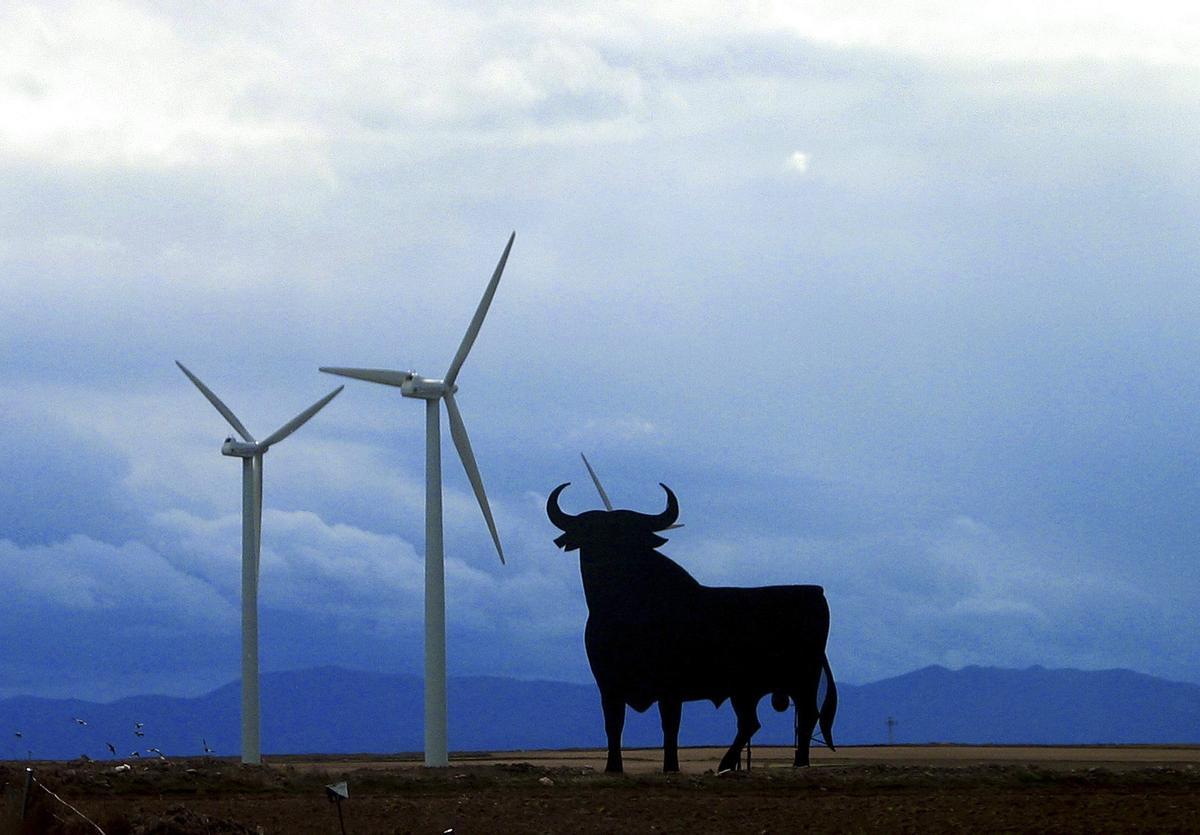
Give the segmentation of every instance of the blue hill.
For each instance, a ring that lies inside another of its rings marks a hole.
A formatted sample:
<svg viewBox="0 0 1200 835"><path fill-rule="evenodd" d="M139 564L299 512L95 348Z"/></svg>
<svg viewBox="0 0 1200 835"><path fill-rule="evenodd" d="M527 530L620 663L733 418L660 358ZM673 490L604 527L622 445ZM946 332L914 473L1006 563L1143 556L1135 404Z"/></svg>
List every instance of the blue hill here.
<svg viewBox="0 0 1200 835"><path fill-rule="evenodd" d="M838 719L847 732L846 740L879 741L886 736L886 718L895 718L894 738L897 742L914 743L939 742L989 744L1073 744L1200 743L1200 685L1169 681L1123 669L1088 671L1034 667L1021 670L971 666L956 671L934 666L850 690Z"/></svg>
<svg viewBox="0 0 1200 835"><path fill-rule="evenodd" d="M886 742L888 717L893 717L896 743L1084 744L1099 743L1200 743L1200 686L1164 680L1126 670L1088 671L1034 667L1023 670L971 667L955 671L936 666L866 685L842 685L834 740L844 745ZM138 696L105 703L18 697L0 701L0 758L69 759L85 754L94 758L110 758L106 743L113 743L121 757L155 746L170 755L201 754L203 740L220 755L237 754L239 744L239 683L233 682L197 698ZM325 667L262 676L264 753L415 752L422 748L423 697L420 678ZM601 747L605 741L595 686L489 677L462 677L449 679L450 743L453 751L535 748ZM686 705L680 739L684 745L727 744L733 736L734 720L727 704L717 711L707 702ZM629 711L624 743L630 747L659 746L661 739L656 710L641 715ZM756 743L791 743L791 712L775 714L766 699L759 708L763 726ZM136 722L143 722L143 738L134 736ZM86 727L73 722L74 716L87 720Z"/></svg>

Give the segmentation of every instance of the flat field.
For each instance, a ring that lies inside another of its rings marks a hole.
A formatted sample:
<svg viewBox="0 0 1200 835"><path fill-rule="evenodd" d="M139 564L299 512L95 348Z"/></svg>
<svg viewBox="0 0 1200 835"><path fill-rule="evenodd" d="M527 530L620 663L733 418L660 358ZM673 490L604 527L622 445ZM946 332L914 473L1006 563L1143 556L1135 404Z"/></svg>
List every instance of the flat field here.
<svg viewBox="0 0 1200 835"><path fill-rule="evenodd" d="M69 808L73 807L110 835L191 835L195 833L339 833L338 809L325 796L324 785L345 779L351 796L341 806L346 833L453 833L932 832L1200 832L1200 747L986 747L948 746L846 747L836 752L815 749L812 768L792 769L790 748L754 748L752 769L719 775L712 773L721 749L699 748L681 750L682 774L661 775L661 753L655 749L625 750L626 775L604 775L602 751L530 751L454 756L448 769L424 769L417 757L340 756L272 757L263 767L243 767L229 759L133 760L125 770L121 761L0 763L0 780L6 784L0 802L0 832L94 833L98 830ZM34 773L24 823L17 820L24 792L26 766Z"/></svg>

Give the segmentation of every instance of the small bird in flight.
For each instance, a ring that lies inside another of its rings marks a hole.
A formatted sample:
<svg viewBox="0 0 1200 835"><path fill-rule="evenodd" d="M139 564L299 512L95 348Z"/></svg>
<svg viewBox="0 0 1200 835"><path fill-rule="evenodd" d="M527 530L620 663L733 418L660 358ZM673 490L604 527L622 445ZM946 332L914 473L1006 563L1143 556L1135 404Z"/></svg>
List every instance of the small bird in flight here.
<svg viewBox="0 0 1200 835"><path fill-rule="evenodd" d="M115 756L116 752L115 746L110 742L105 744L106 745L111 754Z"/></svg>
<svg viewBox="0 0 1200 835"><path fill-rule="evenodd" d="M73 721L80 726L87 726L87 721L81 718L73 717Z"/></svg>

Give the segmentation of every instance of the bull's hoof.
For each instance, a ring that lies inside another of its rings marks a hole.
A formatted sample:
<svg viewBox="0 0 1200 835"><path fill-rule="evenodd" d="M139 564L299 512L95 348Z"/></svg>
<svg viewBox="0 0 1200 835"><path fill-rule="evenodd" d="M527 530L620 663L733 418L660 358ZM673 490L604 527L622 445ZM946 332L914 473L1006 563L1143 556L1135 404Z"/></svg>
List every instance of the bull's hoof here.
<svg viewBox="0 0 1200 835"><path fill-rule="evenodd" d="M608 773L623 773L623 767L621 763L609 763L606 765L605 772Z"/></svg>
<svg viewBox="0 0 1200 835"><path fill-rule="evenodd" d="M810 767L810 759L807 751L802 753L798 751L795 755L793 766L797 768L806 767Z"/></svg>

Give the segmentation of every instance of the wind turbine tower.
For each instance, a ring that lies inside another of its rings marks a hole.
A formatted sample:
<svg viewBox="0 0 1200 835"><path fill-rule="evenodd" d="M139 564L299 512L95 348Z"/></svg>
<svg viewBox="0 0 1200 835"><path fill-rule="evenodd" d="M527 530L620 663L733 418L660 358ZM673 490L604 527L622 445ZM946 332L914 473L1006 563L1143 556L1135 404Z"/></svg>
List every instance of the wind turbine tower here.
<svg viewBox="0 0 1200 835"><path fill-rule="evenodd" d="M183 365L175 361L183 372L243 439L240 443L231 436L226 438L221 450L223 455L241 458L243 463L242 572L242 763L256 765L261 763L259 675L258 654L258 587L261 538L263 457L270 447L294 432L325 406L342 390L340 386L305 410L262 441L256 441L234 414L212 391Z"/></svg>
<svg viewBox="0 0 1200 835"><path fill-rule="evenodd" d="M445 402L451 436L474 492L502 564L505 558L462 416L454 398L457 376L474 343L491 303L515 238L515 231L510 237L459 347L443 379L424 378L415 372L367 368L320 367L323 372L400 388L402 396L425 401L426 445L425 562L425 647L424 651L425 693L424 753L426 767L446 767L448 763L446 684L444 560L440 428L440 402Z"/></svg>

